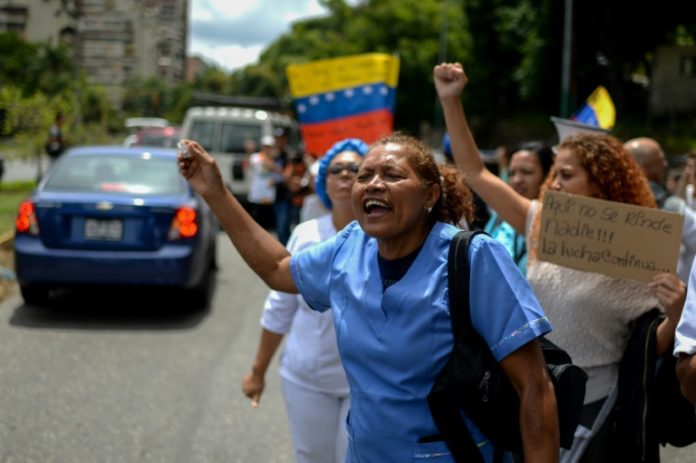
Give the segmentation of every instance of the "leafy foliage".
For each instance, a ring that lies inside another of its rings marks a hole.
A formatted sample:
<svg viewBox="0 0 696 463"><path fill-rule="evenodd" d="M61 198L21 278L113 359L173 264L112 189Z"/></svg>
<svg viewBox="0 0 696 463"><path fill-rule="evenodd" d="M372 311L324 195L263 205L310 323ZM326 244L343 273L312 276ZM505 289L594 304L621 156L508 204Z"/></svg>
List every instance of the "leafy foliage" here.
<svg viewBox="0 0 696 463"><path fill-rule="evenodd" d="M344 0L320 0L328 14L294 22L290 31L276 39L260 56L259 62L230 73L214 66L190 83L170 87L160 79L133 78L127 83L122 108L115 108L104 89L88 84L73 66L70 50L45 44L28 44L12 33L0 33L0 124L4 134L26 132L41 139L56 110L64 111L69 122L80 121L83 127L67 128L74 141L121 128L125 116L160 116L179 124L196 91L231 96L274 97L291 101L285 70L289 64L360 53L381 52L398 54L401 60L395 123L400 129L426 137L430 125L441 131L441 121L431 78L432 66L441 60L462 62L471 81L464 97L473 127L482 143L515 143L524 137L553 135L548 116L558 114L565 2L554 0L368 0L348 3ZM570 110L577 108L598 84L607 87L617 106L620 126L616 134L632 129L648 136L655 122L646 109L657 46L674 44L692 46L696 43L696 9L681 0L663 0L658 7L647 0L575 0L573 14L572 77ZM694 122L694 114L686 114L686 121Z"/></svg>

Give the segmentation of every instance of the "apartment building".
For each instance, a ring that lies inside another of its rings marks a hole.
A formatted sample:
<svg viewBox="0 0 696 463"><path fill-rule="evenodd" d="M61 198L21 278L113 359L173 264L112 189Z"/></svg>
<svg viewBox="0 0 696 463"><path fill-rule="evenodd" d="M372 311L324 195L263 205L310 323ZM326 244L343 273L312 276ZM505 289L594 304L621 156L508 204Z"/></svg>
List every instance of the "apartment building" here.
<svg viewBox="0 0 696 463"><path fill-rule="evenodd" d="M161 77L172 85L185 80L187 38L188 0L0 0L0 31L13 31L29 42L47 42L53 45L65 43L74 50L76 61L91 83L104 85L114 101L119 102L124 91L123 84L131 77Z"/></svg>

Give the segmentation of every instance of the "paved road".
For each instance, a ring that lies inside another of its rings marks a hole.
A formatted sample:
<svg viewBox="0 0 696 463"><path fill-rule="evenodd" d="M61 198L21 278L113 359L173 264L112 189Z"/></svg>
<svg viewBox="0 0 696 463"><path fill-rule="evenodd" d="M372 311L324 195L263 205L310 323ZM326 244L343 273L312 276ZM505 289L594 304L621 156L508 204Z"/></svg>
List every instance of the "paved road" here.
<svg viewBox="0 0 696 463"><path fill-rule="evenodd" d="M81 299L67 293L52 307L30 307L15 296L0 304L0 462L181 462L292 462L292 453L280 391L276 364L269 370L267 391L258 410L253 410L240 390L241 379L249 366L258 340L260 307L267 290L245 267L226 239L221 239L219 259L221 267L210 311L195 314L180 308L176 297L157 297L135 292L94 292Z"/></svg>
<svg viewBox="0 0 696 463"><path fill-rule="evenodd" d="M139 292L94 292L78 297L68 293L59 298L52 307L26 307L18 296L0 303L0 462L40 463L135 462L198 463L216 462L287 463L293 459L280 391L276 364L269 370L267 391L258 410L252 410L240 391L241 378L249 366L257 343L259 310L267 289L245 266L222 234L218 255L221 267L209 312L188 312L175 295L155 295ZM664 449L663 463L696 462L696 445L685 449Z"/></svg>

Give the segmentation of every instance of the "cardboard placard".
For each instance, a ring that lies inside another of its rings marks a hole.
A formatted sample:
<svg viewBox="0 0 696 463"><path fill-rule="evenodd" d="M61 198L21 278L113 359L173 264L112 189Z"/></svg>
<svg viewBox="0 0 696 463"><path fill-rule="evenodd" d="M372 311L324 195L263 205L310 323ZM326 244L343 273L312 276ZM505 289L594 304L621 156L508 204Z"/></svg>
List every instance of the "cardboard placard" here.
<svg viewBox="0 0 696 463"><path fill-rule="evenodd" d="M547 191L544 196L537 253L538 259L581 270L595 272L618 278L628 278L645 282L650 281L654 275L664 272L675 272L679 252L684 218L680 214L649 208L552 191Z"/></svg>

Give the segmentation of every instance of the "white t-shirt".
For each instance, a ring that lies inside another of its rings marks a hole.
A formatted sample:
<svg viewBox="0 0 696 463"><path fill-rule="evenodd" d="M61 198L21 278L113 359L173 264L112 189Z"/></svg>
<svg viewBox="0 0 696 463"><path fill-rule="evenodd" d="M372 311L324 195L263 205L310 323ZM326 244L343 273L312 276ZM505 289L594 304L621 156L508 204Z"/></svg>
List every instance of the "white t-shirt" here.
<svg viewBox="0 0 696 463"><path fill-rule="evenodd" d="M546 337L567 351L574 363L583 368L588 375L585 403L590 403L609 395L618 377L618 366L630 334L629 323L651 309L660 305L647 284L627 279L614 278L597 273L578 270L537 259L530 259L527 268L527 277L543 309L555 329ZM530 251L534 240L530 233L537 213L541 210L539 201L533 201L527 216L526 235Z"/></svg>
<svg viewBox="0 0 696 463"><path fill-rule="evenodd" d="M690 183L686 185L685 196L685 201L688 207L692 209L696 209L696 198L694 198L695 188L694 184Z"/></svg>
<svg viewBox="0 0 696 463"><path fill-rule="evenodd" d="M271 291L266 301L260 324L266 329L275 333L286 334L285 346L280 362L280 373L283 378L296 384L315 391L343 396L348 395L349 387L339 355L333 322L332 311L318 312L309 308L302 296L275 291ZM294 229L286 246L292 255L301 250L328 239L337 234L330 214L329 214L312 220L301 223Z"/></svg>
<svg viewBox="0 0 696 463"><path fill-rule="evenodd" d="M276 191L275 182L276 175L265 166L263 162L265 155L259 153L255 153L250 156L249 162L252 174L250 189L247 198L249 202L259 204L272 204L275 200Z"/></svg>
<svg viewBox="0 0 696 463"><path fill-rule="evenodd" d="M674 355L684 354L689 355L696 354L696 262L691 270L688 282L689 291L687 291L686 300L681 317L676 330L675 337Z"/></svg>

